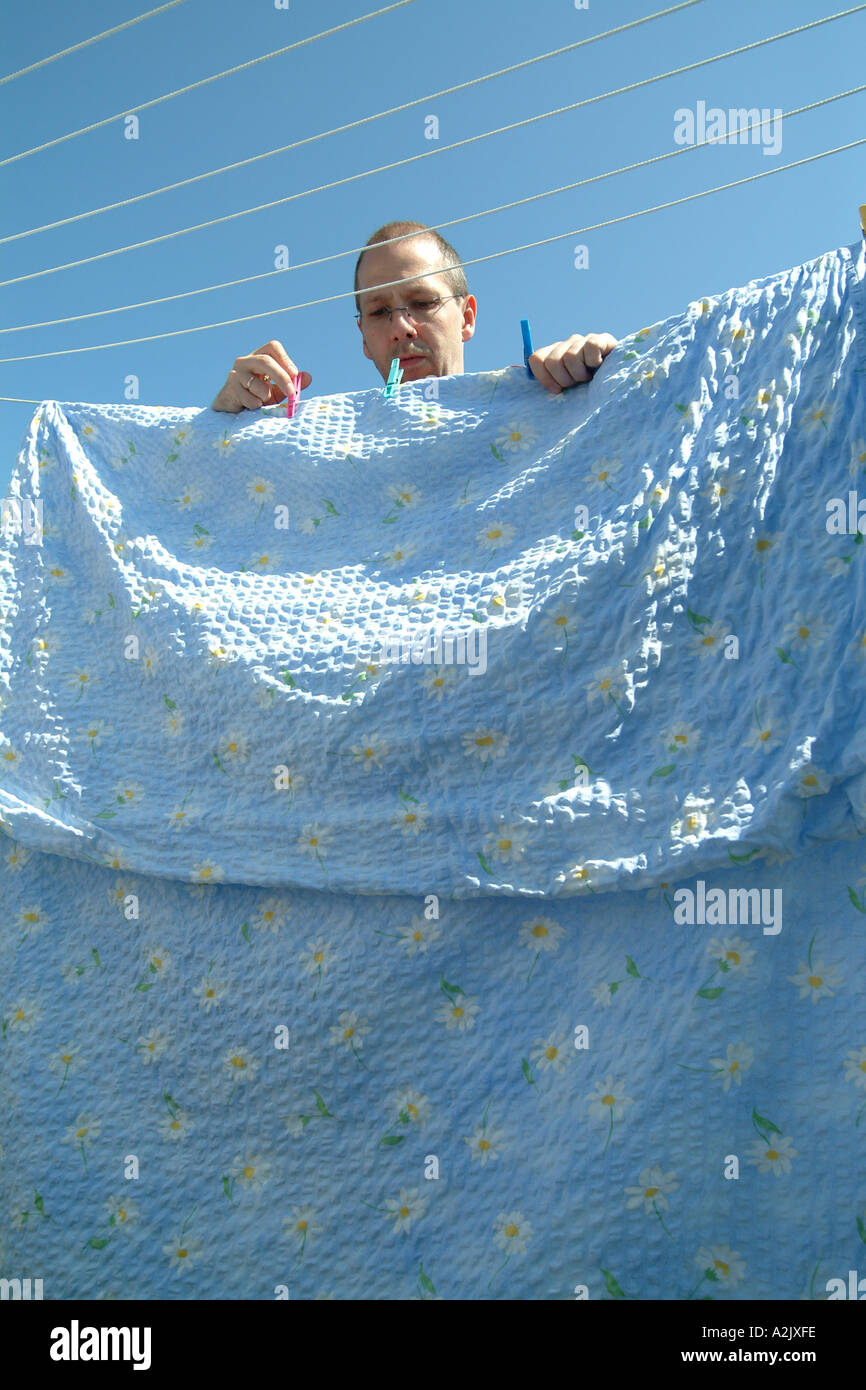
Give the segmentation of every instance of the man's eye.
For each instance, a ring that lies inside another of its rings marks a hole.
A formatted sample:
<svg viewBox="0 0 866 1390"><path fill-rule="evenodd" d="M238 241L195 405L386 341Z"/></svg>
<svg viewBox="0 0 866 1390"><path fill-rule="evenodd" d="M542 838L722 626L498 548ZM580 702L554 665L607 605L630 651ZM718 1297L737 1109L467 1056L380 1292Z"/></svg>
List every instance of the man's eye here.
<svg viewBox="0 0 866 1390"><path fill-rule="evenodd" d="M371 312L369 316L375 319L383 319L386 315L387 311L383 308L379 308Z"/></svg>
<svg viewBox="0 0 866 1390"><path fill-rule="evenodd" d="M413 307L423 310L432 308L439 301L436 299L428 299L424 300L417 300L413 301Z"/></svg>

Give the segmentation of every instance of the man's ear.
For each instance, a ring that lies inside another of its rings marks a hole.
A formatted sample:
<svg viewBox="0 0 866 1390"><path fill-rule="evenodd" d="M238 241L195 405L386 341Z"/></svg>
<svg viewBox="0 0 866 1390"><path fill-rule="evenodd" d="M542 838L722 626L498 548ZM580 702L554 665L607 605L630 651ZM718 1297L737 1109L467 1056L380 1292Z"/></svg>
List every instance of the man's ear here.
<svg viewBox="0 0 866 1390"><path fill-rule="evenodd" d="M474 296L469 295L466 300L463 306L462 342L466 342L474 335L477 309L477 302Z"/></svg>
<svg viewBox="0 0 866 1390"><path fill-rule="evenodd" d="M363 330L359 321L357 319L356 321L358 328L362 335L364 355L370 360L374 359L367 345L366 340L363 336Z"/></svg>

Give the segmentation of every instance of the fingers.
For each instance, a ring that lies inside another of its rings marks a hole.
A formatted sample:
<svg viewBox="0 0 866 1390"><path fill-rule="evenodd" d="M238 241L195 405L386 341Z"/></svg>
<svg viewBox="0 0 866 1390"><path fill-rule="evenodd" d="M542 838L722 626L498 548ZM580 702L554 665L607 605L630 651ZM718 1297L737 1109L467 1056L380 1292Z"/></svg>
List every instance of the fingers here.
<svg viewBox="0 0 866 1390"><path fill-rule="evenodd" d="M555 394L576 384L589 381L606 356L618 344L610 334L592 334L585 336L575 334L565 340L540 349L529 357L529 365L536 379L549 390Z"/></svg>
<svg viewBox="0 0 866 1390"><path fill-rule="evenodd" d="M271 340L252 353L237 358L223 387L213 403L212 409L237 413L245 409L258 410L264 405L278 404L294 394L294 381L300 377L300 389L305 389L313 382L310 373L300 371L278 340Z"/></svg>

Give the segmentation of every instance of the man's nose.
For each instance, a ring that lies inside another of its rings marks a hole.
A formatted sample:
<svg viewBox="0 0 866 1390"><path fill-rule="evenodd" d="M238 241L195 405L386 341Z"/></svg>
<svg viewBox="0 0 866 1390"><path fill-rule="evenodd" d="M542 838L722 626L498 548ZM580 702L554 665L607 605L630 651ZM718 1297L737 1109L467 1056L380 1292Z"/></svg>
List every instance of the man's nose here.
<svg viewBox="0 0 866 1390"><path fill-rule="evenodd" d="M398 338L409 335L416 336L417 330L410 317L409 318L405 309L401 307L392 310L390 324L393 338Z"/></svg>

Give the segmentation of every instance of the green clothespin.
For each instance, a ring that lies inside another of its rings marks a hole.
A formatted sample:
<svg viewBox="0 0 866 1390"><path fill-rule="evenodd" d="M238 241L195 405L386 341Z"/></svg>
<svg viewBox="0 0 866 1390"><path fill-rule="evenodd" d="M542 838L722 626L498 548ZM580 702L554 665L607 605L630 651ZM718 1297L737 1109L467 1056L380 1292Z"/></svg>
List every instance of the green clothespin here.
<svg viewBox="0 0 866 1390"><path fill-rule="evenodd" d="M401 384L403 377L403 372L399 365L400 359L396 356L392 361L386 385L383 391L383 397L390 399L393 395L394 389Z"/></svg>

